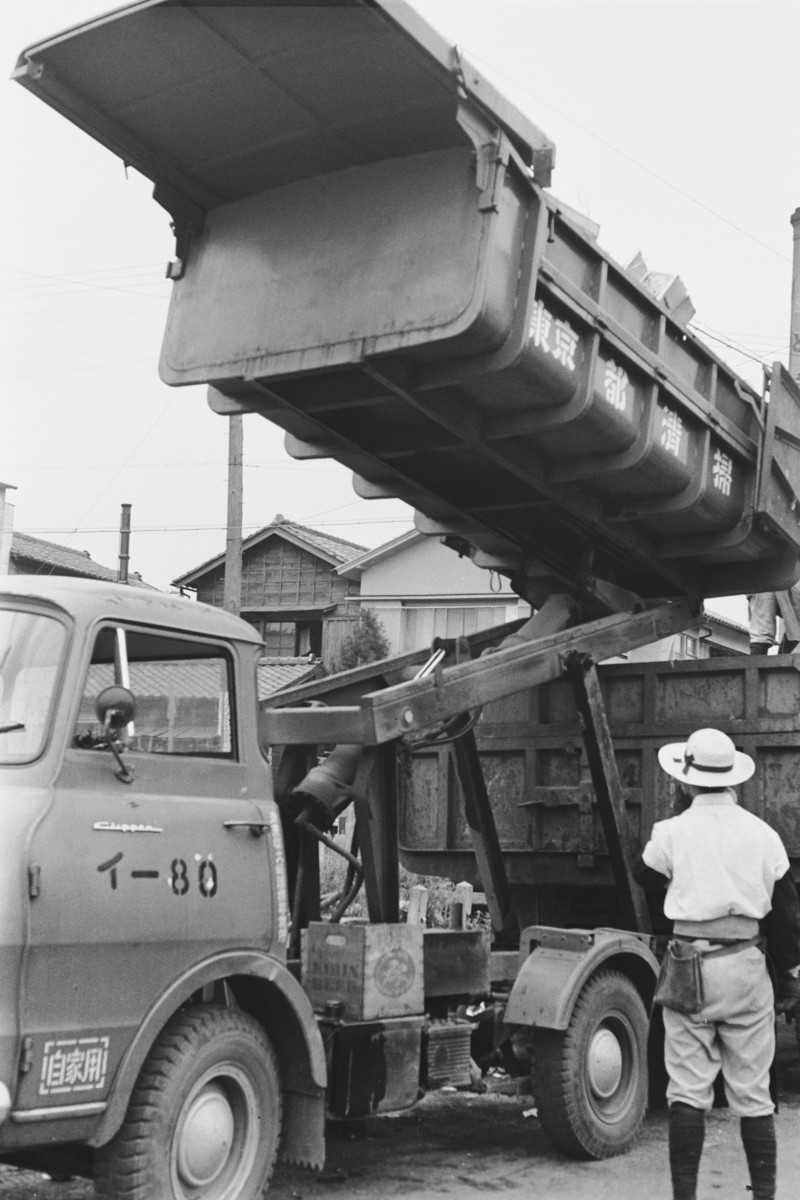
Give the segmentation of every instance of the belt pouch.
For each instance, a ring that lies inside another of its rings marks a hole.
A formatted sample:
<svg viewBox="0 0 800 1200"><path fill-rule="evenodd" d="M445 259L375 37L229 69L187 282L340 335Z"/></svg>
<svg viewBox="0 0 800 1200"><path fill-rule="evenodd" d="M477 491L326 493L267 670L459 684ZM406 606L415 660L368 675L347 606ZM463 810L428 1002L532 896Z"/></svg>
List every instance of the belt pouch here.
<svg viewBox="0 0 800 1200"><path fill-rule="evenodd" d="M695 1014L701 1011L704 1001L700 962L701 954L693 945L681 942L670 942L661 966L654 996L654 1002L672 1010L688 1014Z"/></svg>

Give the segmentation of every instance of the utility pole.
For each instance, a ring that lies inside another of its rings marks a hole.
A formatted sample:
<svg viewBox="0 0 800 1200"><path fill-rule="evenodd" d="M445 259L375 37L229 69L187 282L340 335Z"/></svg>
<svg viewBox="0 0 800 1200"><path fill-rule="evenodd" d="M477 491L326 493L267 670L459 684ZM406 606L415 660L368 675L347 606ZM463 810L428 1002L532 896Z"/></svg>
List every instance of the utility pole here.
<svg viewBox="0 0 800 1200"><path fill-rule="evenodd" d="M243 460L243 419L241 413L229 416L228 494L226 550L223 607L227 610L239 615L241 604L242 564Z"/></svg>
<svg viewBox="0 0 800 1200"><path fill-rule="evenodd" d="M792 287L789 362L789 372L793 380L800 386L800 207L797 207L790 218L793 229L793 254Z"/></svg>
<svg viewBox="0 0 800 1200"><path fill-rule="evenodd" d="M120 583L128 584L129 580L130 541L131 521L131 504L122 503L121 508L119 554L118 578Z"/></svg>

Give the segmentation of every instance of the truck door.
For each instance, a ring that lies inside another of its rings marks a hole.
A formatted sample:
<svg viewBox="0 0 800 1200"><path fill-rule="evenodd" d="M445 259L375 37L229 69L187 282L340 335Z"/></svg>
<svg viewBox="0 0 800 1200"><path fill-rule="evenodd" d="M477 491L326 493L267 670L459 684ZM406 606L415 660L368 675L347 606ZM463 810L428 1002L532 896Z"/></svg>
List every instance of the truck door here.
<svg viewBox="0 0 800 1200"><path fill-rule="evenodd" d="M50 809L33 836L30 853L32 888L22 1010L29 1065L21 1097L21 1108L77 1107L86 1114L99 1109L113 1072L147 1010L194 965L233 945L269 949L273 934L273 904L266 763L263 794L251 795L252 772L242 760L237 715L236 658L228 645L128 627L123 638L111 624L99 630L84 677L83 697ZM95 699L105 686L128 680L138 708L121 757L134 780L125 783L95 717Z"/></svg>

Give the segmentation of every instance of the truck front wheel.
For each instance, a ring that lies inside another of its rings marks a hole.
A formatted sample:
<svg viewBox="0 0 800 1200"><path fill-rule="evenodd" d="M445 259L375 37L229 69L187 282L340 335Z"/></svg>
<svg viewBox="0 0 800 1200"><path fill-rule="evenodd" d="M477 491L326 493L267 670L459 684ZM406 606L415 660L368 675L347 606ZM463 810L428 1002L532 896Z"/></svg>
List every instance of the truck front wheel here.
<svg viewBox="0 0 800 1200"><path fill-rule="evenodd" d="M534 1041L534 1086L540 1122L553 1143L572 1158L597 1159L623 1153L638 1135L645 1113L648 1093L647 1049L648 1045L648 1018L641 996L631 981L619 971L609 970L597 972L586 984L577 1001L566 1032L541 1031Z"/></svg>
<svg viewBox="0 0 800 1200"><path fill-rule="evenodd" d="M176 1015L156 1041L136 1083L124 1122L114 1139L99 1152L95 1185L96 1194L119 1200L256 1200L262 1195L271 1175L279 1144L282 1105L279 1073L274 1052L261 1026L248 1014L221 1006L204 1005L187 1008Z"/></svg>

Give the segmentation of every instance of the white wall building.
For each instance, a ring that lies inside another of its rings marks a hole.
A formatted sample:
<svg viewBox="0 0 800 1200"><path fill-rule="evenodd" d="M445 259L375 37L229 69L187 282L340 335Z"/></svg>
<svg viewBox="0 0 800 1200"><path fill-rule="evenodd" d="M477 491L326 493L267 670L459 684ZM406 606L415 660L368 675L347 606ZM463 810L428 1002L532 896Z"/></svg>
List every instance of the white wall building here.
<svg viewBox="0 0 800 1200"><path fill-rule="evenodd" d="M361 590L357 602L370 608L379 616L390 642L392 653L401 653L429 645L435 636L455 637L531 615L531 607L512 592L506 579L475 566L469 558L461 556L435 539L413 530L338 567L337 573L347 578L361 580Z"/></svg>

